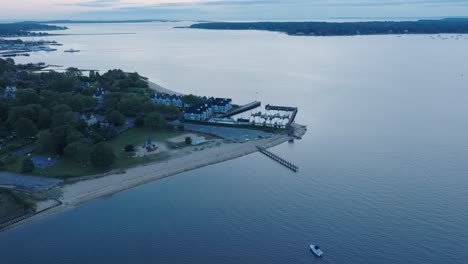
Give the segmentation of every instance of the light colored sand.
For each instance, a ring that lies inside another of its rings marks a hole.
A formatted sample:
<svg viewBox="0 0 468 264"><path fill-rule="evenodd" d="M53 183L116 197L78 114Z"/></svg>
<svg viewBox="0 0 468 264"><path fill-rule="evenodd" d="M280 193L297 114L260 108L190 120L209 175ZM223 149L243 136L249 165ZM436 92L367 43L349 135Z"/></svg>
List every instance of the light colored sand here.
<svg viewBox="0 0 468 264"><path fill-rule="evenodd" d="M39 202L36 205L36 211L41 211L46 210L53 207L58 205L59 203L58 201L54 200L50 199L52 200L47 200Z"/></svg>
<svg viewBox="0 0 468 264"><path fill-rule="evenodd" d="M169 138L168 141L174 143L178 143L185 142L185 138L188 137L193 137L200 136L194 133L186 133L175 137Z"/></svg>
<svg viewBox="0 0 468 264"><path fill-rule="evenodd" d="M155 142L154 145L158 148L154 151L150 152L147 151L147 149L141 146L137 147L135 153L135 157L144 157L150 155L158 154L163 152L168 151L168 147L163 143Z"/></svg>
<svg viewBox="0 0 468 264"><path fill-rule="evenodd" d="M125 174L115 174L95 179L78 182L74 184L64 186L62 190L63 194L61 201L66 205L75 205L86 201L117 192L172 175L232 159L252 153L257 151L256 145L267 148L288 141L290 138L284 135L276 135L268 139L264 139L245 143L222 143L217 146L207 147L202 150L195 150L196 148L178 150L177 154L173 153L169 159L161 162L153 163L149 165L132 168L127 170Z"/></svg>
<svg viewBox="0 0 468 264"><path fill-rule="evenodd" d="M150 88L158 92L159 93L163 93L171 95L184 95L182 94L169 89L163 87L155 83L148 80L147 82Z"/></svg>

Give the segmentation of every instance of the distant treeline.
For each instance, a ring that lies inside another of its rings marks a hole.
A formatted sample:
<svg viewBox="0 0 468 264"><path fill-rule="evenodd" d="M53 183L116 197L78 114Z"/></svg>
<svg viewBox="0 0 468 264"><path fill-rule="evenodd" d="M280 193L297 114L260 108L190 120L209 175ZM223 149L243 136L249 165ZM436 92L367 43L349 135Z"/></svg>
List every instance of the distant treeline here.
<svg viewBox="0 0 468 264"><path fill-rule="evenodd" d="M20 22L22 23L10 23L0 24L0 36L18 36L41 35L46 35L46 33L42 33L30 32L33 31L41 31L62 30L67 29L66 27L62 27L53 25L48 25L44 24L34 23Z"/></svg>
<svg viewBox="0 0 468 264"><path fill-rule="evenodd" d="M449 18L451 19L433 20L405 21L399 22L392 21L374 22L281 22L244 22L238 23L224 22L200 23L191 25L190 28L220 30L261 30L283 32L292 35L332 36L369 35L394 34L441 34L445 33L458 34L464 34L468 33L468 19L462 18Z"/></svg>
<svg viewBox="0 0 468 264"><path fill-rule="evenodd" d="M38 21L33 21L23 22L26 23L39 23L58 24L90 24L111 23L137 23L158 22L179 22L175 20L150 19L141 19L139 20L60 20Z"/></svg>

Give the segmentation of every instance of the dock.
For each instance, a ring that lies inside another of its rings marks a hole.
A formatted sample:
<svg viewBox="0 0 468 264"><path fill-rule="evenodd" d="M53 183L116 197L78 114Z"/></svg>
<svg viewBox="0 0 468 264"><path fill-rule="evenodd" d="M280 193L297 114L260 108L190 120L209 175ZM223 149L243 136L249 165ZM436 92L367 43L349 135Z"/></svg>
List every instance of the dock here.
<svg viewBox="0 0 468 264"><path fill-rule="evenodd" d="M291 126L295 119L298 112L298 108L296 107L279 106L275 106L267 104L265 107L266 110L272 110L281 111L292 112L292 114L286 126L288 127Z"/></svg>
<svg viewBox="0 0 468 264"><path fill-rule="evenodd" d="M221 118L226 118L239 114L258 107L261 106L261 102L257 101L256 101L249 103L238 108L232 111L225 114L226 115L221 116Z"/></svg>
<svg viewBox="0 0 468 264"><path fill-rule="evenodd" d="M289 169L295 172L297 172L299 171L299 167L288 161L280 157L273 153L262 147L257 146L257 149L263 154L270 158Z"/></svg>

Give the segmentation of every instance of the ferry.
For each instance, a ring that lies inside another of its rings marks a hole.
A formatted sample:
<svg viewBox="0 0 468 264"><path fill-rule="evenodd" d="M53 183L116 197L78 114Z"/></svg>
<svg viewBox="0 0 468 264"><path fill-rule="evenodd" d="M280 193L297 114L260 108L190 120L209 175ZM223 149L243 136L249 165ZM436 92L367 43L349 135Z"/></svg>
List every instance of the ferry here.
<svg viewBox="0 0 468 264"><path fill-rule="evenodd" d="M318 245L315 245L311 244L310 247L310 249L316 256L321 257L323 255L323 251L320 249Z"/></svg>
<svg viewBox="0 0 468 264"><path fill-rule="evenodd" d="M70 49L63 51L66 52L71 53L80 52L80 50Z"/></svg>

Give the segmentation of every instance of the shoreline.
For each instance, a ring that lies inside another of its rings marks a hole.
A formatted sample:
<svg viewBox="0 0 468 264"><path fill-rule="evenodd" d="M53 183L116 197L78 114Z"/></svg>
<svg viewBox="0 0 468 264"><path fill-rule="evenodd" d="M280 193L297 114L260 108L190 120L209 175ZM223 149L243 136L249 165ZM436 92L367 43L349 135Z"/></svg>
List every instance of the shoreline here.
<svg viewBox="0 0 468 264"><path fill-rule="evenodd" d="M166 88L159 85L153 82L148 79L146 79L146 81L148 84L149 88L157 92L172 95L183 95L183 94Z"/></svg>
<svg viewBox="0 0 468 264"><path fill-rule="evenodd" d="M283 134L276 134L269 138L242 143L223 143L219 146L212 146L208 149L198 150L194 148L185 152L185 155L175 157L170 155L169 159L127 169L124 173L115 173L105 176L64 185L60 187L63 196L58 200L59 204L48 209L36 213L30 217L21 220L0 230L0 232L8 230L27 223L33 222L75 207L87 202L137 187L152 182L182 173L231 160L257 152L258 152L257 146L265 148L270 148L284 143L292 139L296 139L305 134L306 130L305 126L295 124L297 131L296 137Z"/></svg>
<svg viewBox="0 0 468 264"><path fill-rule="evenodd" d="M66 182L55 189L60 190L62 194L60 198L55 200L57 203L49 207L37 211L30 216L23 219L20 218L10 225L0 228L0 232L53 215L72 208L95 199L107 196L149 183L185 172L231 160L257 152L259 152L257 146L267 149L281 144L293 139L300 139L306 132L306 127L298 124L293 124L296 133L293 137L285 134L275 134L270 137L241 143L227 143L225 140L215 141L199 146L193 146L178 150L168 151L169 157L167 159L133 167L122 170L113 171L108 173L104 176L93 177L86 179L73 182ZM150 88L158 92L173 95L182 95L182 94L163 87L146 79Z"/></svg>

